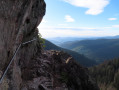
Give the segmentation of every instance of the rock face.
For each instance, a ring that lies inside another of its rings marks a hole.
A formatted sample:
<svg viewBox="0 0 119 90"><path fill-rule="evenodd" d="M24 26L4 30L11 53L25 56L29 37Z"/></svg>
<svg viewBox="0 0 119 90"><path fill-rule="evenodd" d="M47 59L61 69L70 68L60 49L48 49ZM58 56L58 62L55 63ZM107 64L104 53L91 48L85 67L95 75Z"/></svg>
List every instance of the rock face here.
<svg viewBox="0 0 119 90"><path fill-rule="evenodd" d="M94 82L93 83L88 73L88 71L87 69L82 67L75 62L71 57L71 56L66 53L65 53L58 51L46 51L43 53L38 55L30 62L29 67L30 68L22 69L23 80L25 80L25 82L26 86L22 88L30 88L27 90L98 90L98 88ZM26 82L27 80L27 84ZM41 89L42 88L44 89Z"/></svg>
<svg viewBox="0 0 119 90"><path fill-rule="evenodd" d="M0 72L1 70L0 75L2 74L12 57L17 47L23 42L28 41L34 38L37 38L37 40L31 43L27 44L20 48L19 52L18 53L15 58L15 59L7 73L7 74L3 81L0 85L0 90L98 90L98 89L97 85L93 82L88 73L87 69L84 68L77 64L71 57L71 56L65 53L56 51L43 51L41 43L41 41L38 36L38 31L37 27L40 23L45 13L46 4L45 4L44 0L0 0Z"/></svg>
<svg viewBox="0 0 119 90"><path fill-rule="evenodd" d="M38 32L37 27L45 13L45 6L46 6L43 0L0 0L0 63L2 60L2 64L1 62L0 65L1 69L4 65L5 66L6 61L9 61L9 59L13 54L13 53L16 48L20 43L31 39L38 36Z"/></svg>
<svg viewBox="0 0 119 90"><path fill-rule="evenodd" d="M0 0L0 70L3 71L5 71L4 70L11 59L16 49L19 45L21 43L38 37L38 31L37 27L40 22L45 14L45 11L46 5L44 1L45 0ZM41 50L39 46L37 44L38 41L35 41L31 43L22 47L17 55L13 64L11 68L8 73L9 80L8 80L10 88L10 90L19 90L21 85L22 80L21 75L22 74L21 69L23 68L27 68L29 64L29 61L35 56L37 52L41 52L38 50ZM4 90L6 89L1 89Z"/></svg>

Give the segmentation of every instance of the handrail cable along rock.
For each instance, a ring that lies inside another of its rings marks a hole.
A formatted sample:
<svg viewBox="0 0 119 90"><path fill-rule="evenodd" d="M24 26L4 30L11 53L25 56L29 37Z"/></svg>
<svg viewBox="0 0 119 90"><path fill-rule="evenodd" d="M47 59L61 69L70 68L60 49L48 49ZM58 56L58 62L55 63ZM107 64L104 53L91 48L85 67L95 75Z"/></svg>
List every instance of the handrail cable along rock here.
<svg viewBox="0 0 119 90"><path fill-rule="evenodd" d="M32 42L38 39L35 38L31 40L20 44L16 50L13 56L5 70L2 75L0 79L0 84L1 84L8 70L14 59L17 53L21 47L21 46Z"/></svg>

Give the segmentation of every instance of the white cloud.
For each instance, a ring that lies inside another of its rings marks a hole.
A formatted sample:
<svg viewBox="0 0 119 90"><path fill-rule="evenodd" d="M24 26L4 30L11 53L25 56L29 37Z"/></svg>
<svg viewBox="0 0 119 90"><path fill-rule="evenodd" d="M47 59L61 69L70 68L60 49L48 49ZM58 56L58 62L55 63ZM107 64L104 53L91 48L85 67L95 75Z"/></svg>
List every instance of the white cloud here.
<svg viewBox="0 0 119 90"><path fill-rule="evenodd" d="M44 19L42 21L43 23L47 23L48 21Z"/></svg>
<svg viewBox="0 0 119 90"><path fill-rule="evenodd" d="M117 28L119 28L119 25L112 25L112 27Z"/></svg>
<svg viewBox="0 0 119 90"><path fill-rule="evenodd" d="M70 15L66 15L65 18L66 22L74 22L75 21Z"/></svg>
<svg viewBox="0 0 119 90"><path fill-rule="evenodd" d="M84 13L92 15L97 15L103 12L105 7L109 4L109 0L62 0L64 1L71 4L72 5L79 7L81 7L88 8L88 10Z"/></svg>
<svg viewBox="0 0 119 90"><path fill-rule="evenodd" d="M117 20L117 18L109 18L107 19L112 21L113 20Z"/></svg>

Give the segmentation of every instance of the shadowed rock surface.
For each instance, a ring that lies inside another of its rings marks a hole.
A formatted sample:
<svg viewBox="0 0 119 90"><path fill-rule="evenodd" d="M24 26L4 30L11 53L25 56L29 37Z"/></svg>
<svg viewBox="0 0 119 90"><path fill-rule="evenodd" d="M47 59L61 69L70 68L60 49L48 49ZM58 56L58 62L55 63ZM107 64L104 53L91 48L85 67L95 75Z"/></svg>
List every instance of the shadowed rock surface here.
<svg viewBox="0 0 119 90"><path fill-rule="evenodd" d="M26 41L28 41L34 38L37 38L37 40L31 43L25 45L21 47L15 58L15 59L7 73L7 74L3 81L0 85L0 90L98 90L98 88L96 84L91 79L87 69L82 67L75 62L71 57L71 56L65 53L56 51L44 51L42 48L41 40L39 39L37 26L39 25L42 20L43 16L45 15L45 11L46 5L44 1L45 0L0 0L0 72L1 70L0 75L2 74L12 57L17 47L22 43Z"/></svg>

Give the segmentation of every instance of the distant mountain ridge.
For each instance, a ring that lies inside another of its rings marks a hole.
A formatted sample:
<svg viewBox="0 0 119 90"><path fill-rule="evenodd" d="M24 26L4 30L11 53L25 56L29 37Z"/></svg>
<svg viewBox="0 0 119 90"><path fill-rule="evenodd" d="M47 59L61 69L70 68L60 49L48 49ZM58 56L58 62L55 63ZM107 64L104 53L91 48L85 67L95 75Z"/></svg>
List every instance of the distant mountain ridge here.
<svg viewBox="0 0 119 90"><path fill-rule="evenodd" d="M79 54L76 52L69 50L59 47L47 40L45 40L45 50L54 50L63 51L71 55L72 55L73 58L82 65L85 66L89 67L90 66L96 65L97 63L93 60L89 59L83 55Z"/></svg>
<svg viewBox="0 0 119 90"><path fill-rule="evenodd" d="M61 45L59 45L63 48L69 49L77 52L81 54L83 54L89 58L95 60L100 63L100 62L104 62L102 61L107 60L119 57L119 39L97 39L95 40L84 40L80 41L68 42L64 43Z"/></svg>
<svg viewBox="0 0 119 90"><path fill-rule="evenodd" d="M119 37L119 35L115 35L117 36L112 36L98 37L58 37L50 38L46 38L47 40L59 46L61 44L65 42L77 41L86 40L90 40L103 39L118 39Z"/></svg>

